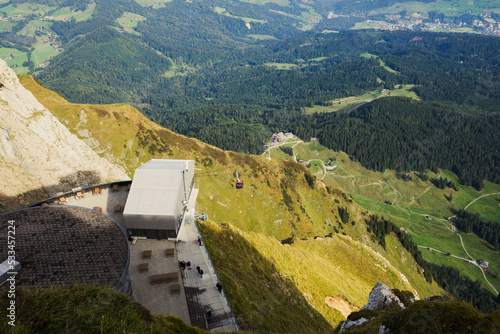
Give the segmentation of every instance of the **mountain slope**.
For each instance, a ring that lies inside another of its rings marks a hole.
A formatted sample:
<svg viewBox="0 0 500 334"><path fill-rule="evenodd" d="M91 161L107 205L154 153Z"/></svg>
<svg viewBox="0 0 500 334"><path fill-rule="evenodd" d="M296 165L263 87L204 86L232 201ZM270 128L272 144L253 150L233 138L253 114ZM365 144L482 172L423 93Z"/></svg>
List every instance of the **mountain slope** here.
<svg viewBox="0 0 500 334"><path fill-rule="evenodd" d="M95 141L103 156L124 167L131 174L136 167L152 158L173 158L194 159L201 170L195 174L195 182L200 188L197 205L198 212L207 212L212 222L201 223L203 235L237 316L249 329L288 332L296 325L295 318L283 316L271 317L266 315L290 306L287 301L296 301L292 304L296 314L311 314L318 322L304 325L304 332L317 332L318 328L330 329L338 325L346 316L334 307L327 307L328 297L344 299L358 307L362 305L374 283L381 278L392 286L411 291L415 288L420 296L443 293L441 289L426 282L412 258L391 235L386 242L393 247L387 252L372 240L372 236L366 232L365 213L346 195L337 188L327 187L321 182L314 180L303 165L291 162L269 161L263 157L223 151L198 141L171 132L146 119L138 110L126 105L99 106L70 104L57 94L42 87L30 77L25 76L20 79L27 88L77 135L86 130L84 139ZM244 190L235 190L235 170L241 170L240 178L244 180ZM300 241L304 237L325 236L331 234L332 239ZM339 211L348 210L350 219L342 223ZM294 245L283 245L275 239L295 240ZM82 113L89 119L83 126L80 121ZM390 265L369 248L373 248L389 261ZM227 225L229 229L218 228L214 223ZM402 278L400 271L407 277L409 284ZM372 274L367 274L364 268L371 268ZM258 309L266 309L268 313L258 313ZM286 287L285 295L279 286Z"/></svg>
<svg viewBox="0 0 500 334"><path fill-rule="evenodd" d="M31 93L21 86L15 73L8 67L4 61L0 59L0 82L3 86L0 90L0 168L2 176L2 184L0 192L0 211L17 208L61 191L70 189L82 185L96 183L103 181L124 179L128 178L123 169L112 164L102 158L73 134L42 105L35 98Z"/></svg>

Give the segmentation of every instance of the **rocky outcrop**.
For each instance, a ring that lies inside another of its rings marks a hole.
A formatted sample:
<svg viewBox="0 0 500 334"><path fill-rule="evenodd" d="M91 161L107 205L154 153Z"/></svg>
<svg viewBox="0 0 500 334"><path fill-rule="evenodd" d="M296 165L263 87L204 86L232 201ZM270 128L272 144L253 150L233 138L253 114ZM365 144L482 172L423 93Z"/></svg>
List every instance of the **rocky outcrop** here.
<svg viewBox="0 0 500 334"><path fill-rule="evenodd" d="M42 199L58 192L70 190L75 187L99 182L129 179L123 168L114 165L102 158L86 144L75 136L48 111L44 106L40 104L32 94L21 85L15 73L0 58L0 82L4 86L0 88L0 172L2 176L0 180L0 211L10 210Z"/></svg>
<svg viewBox="0 0 500 334"><path fill-rule="evenodd" d="M371 292L370 292L368 301L366 305L362 307L361 311L351 314L344 322L341 327L340 332L344 332L345 330L360 326L374 319L378 314L377 310L381 310L391 305L396 304L398 305L400 309L405 309L405 306L395 292L409 300L408 303L411 303L415 300L413 295L409 292L407 292L410 296L406 295L406 292L402 292L398 290L392 290L387 286L379 281L375 285ZM379 333L388 334L389 330L382 325L379 329Z"/></svg>
<svg viewBox="0 0 500 334"><path fill-rule="evenodd" d="M403 310L405 308L404 304L400 300L388 286L379 281L375 285L369 295L368 303L361 308L366 309L375 310L382 309L388 306L393 303L397 303Z"/></svg>
<svg viewBox="0 0 500 334"><path fill-rule="evenodd" d="M370 321L370 319L367 319L362 317L361 319L355 320L346 319L342 325L340 331L341 333L348 329L349 329L360 326Z"/></svg>

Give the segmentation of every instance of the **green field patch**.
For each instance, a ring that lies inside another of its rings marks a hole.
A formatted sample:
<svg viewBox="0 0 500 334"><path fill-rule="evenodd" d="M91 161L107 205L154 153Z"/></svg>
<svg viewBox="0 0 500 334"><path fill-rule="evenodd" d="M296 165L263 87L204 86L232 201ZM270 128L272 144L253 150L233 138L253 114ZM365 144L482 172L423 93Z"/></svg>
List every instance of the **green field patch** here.
<svg viewBox="0 0 500 334"><path fill-rule="evenodd" d="M379 58L380 66L392 73L399 73L399 72L389 67L377 56L373 54L366 52L360 54L360 57L365 58L369 58L374 59Z"/></svg>
<svg viewBox="0 0 500 334"><path fill-rule="evenodd" d="M288 13L283 11L272 9L268 10L277 14L292 18L299 21L293 25L298 29L304 31L311 30L315 25L321 21L322 17L314 11L314 9L303 4L302 8L307 9L307 11L303 11L298 15Z"/></svg>
<svg viewBox="0 0 500 334"><path fill-rule="evenodd" d="M0 48L0 58L4 59L8 66L14 70L16 74L25 74L28 72L28 68L21 65L28 60L27 53L11 48Z"/></svg>
<svg viewBox="0 0 500 334"><path fill-rule="evenodd" d="M2 20L0 20L0 32L10 32L14 24L10 22Z"/></svg>
<svg viewBox="0 0 500 334"><path fill-rule="evenodd" d="M58 51L48 43L43 43L38 36L37 40L39 40L39 46L35 46L35 50L32 52L32 56L31 58L32 60L35 64L35 68L36 68L41 64L52 58L59 54L59 51Z"/></svg>
<svg viewBox="0 0 500 334"><path fill-rule="evenodd" d="M196 71L196 67L192 67L184 63L177 63L171 59L169 58L172 64L172 65L169 70L164 73L164 76L168 78L176 76L183 76Z"/></svg>
<svg viewBox="0 0 500 334"><path fill-rule="evenodd" d="M391 73L394 73L399 74L399 72L387 66L382 60L382 59L379 58L380 64L381 68L382 67Z"/></svg>
<svg viewBox="0 0 500 334"><path fill-rule="evenodd" d="M491 284L498 290L500 289L500 280L496 278L499 273L499 254L489 250L477 236L461 233L463 241L468 253L476 260L485 260L489 262L489 266L486 277ZM439 265L448 265L459 269L463 275L468 277L474 281L479 279L483 287L494 293L494 291L484 279L483 275L478 267L468 261L451 256L447 256L441 253L434 251L430 251L427 249L421 249L424 258L429 261ZM441 248L434 246L433 248L459 256L468 259L468 257L461 248L452 247L452 244L444 239ZM433 240L428 243L438 243L438 240ZM455 238L460 246L458 237ZM461 252L459 255L454 252ZM484 247L487 249L482 249Z"/></svg>
<svg viewBox="0 0 500 334"><path fill-rule="evenodd" d="M318 58L309 59L309 61L319 62L324 60L329 58L327 57L316 57Z"/></svg>
<svg viewBox="0 0 500 334"><path fill-rule="evenodd" d="M258 5L266 5L264 4L271 3L276 4L283 7L286 7L290 5L290 1L288 0L242 0L242 2L250 3Z"/></svg>
<svg viewBox="0 0 500 334"><path fill-rule="evenodd" d="M283 70L287 70L294 69L298 67L298 65L289 63L265 63L264 65L271 68L276 69Z"/></svg>
<svg viewBox="0 0 500 334"><path fill-rule="evenodd" d="M365 53L361 53L360 56L360 57L365 58L378 58L378 56L367 52L363 52Z"/></svg>
<svg viewBox="0 0 500 334"><path fill-rule="evenodd" d="M128 12L124 12L124 13L121 17L116 20L118 23L123 29L125 31L132 34L139 35L141 35L133 28L137 27L138 23L142 21L146 20L146 18L140 15Z"/></svg>
<svg viewBox="0 0 500 334"><path fill-rule="evenodd" d="M472 34L475 33L479 33L472 28L466 27L460 27L452 30L450 31L457 33L468 33Z"/></svg>
<svg viewBox="0 0 500 334"><path fill-rule="evenodd" d="M321 162L317 161L311 161L308 166L308 169L314 174L319 173L323 173L323 170Z"/></svg>
<svg viewBox="0 0 500 334"><path fill-rule="evenodd" d="M378 22L368 21L365 21L361 22L356 22L354 27L350 28L353 29L358 29L362 30L363 29L374 29L381 28L382 24L383 23Z"/></svg>
<svg viewBox="0 0 500 334"><path fill-rule="evenodd" d="M151 7L155 9L163 8L166 7L166 3L172 2L174 0L135 0L135 2L136 2L143 7Z"/></svg>
<svg viewBox="0 0 500 334"><path fill-rule="evenodd" d="M21 18L30 15L46 15L50 11L51 11L57 8L49 6L29 3L23 3L21 4L15 4L17 5L10 4L0 9L0 11L6 13L8 16Z"/></svg>
<svg viewBox="0 0 500 334"><path fill-rule="evenodd" d="M437 265L444 265L452 267L459 269L462 275L474 281L478 280L482 281L482 286L485 287L486 282L484 282L484 279L479 268L478 268L473 264L471 264L466 261L450 256L448 256L436 251L431 251L425 248L420 248L423 258L429 262L433 263Z"/></svg>
<svg viewBox="0 0 500 334"><path fill-rule="evenodd" d="M308 6L305 5L299 6L309 10L307 11L303 11L301 14L301 21L297 27L297 28L301 30L306 31L313 29L315 25L319 23L322 19L322 16L315 12L314 9Z"/></svg>
<svg viewBox="0 0 500 334"><path fill-rule="evenodd" d="M271 159L289 160L293 160L293 157L289 155L284 152L279 148L274 148L270 150L271 155Z"/></svg>
<svg viewBox="0 0 500 334"><path fill-rule="evenodd" d="M275 40L278 39L273 36L269 35L251 34L247 34L246 36L255 40Z"/></svg>
<svg viewBox="0 0 500 334"><path fill-rule="evenodd" d="M410 89L415 85L398 85L393 89L389 90L385 89L381 91L377 90L365 93L361 95L340 98L329 101L324 105L316 105L312 107L305 107L306 113L311 114L317 112L336 112L340 111L345 112L351 110L357 106L374 100L374 99L392 96L397 96L408 97L416 100L420 100L417 94Z"/></svg>
<svg viewBox="0 0 500 334"><path fill-rule="evenodd" d="M248 17L246 17L236 16L228 12L225 8L216 6L213 9L216 13L229 17L237 19L240 19L247 23L265 23L265 20L261 20ZM246 26L249 28L252 26L248 25Z"/></svg>
<svg viewBox="0 0 500 334"><path fill-rule="evenodd" d="M480 199L468 207L467 211L475 214L479 214L483 221L494 221L500 223L500 195L493 195L491 196L487 196Z"/></svg>
<svg viewBox="0 0 500 334"><path fill-rule="evenodd" d="M317 142L309 142L307 143L301 143L294 146L294 151L297 156L302 160L307 161L314 159L318 159L322 160L325 164L332 160L335 155L333 152Z"/></svg>
<svg viewBox="0 0 500 334"><path fill-rule="evenodd" d="M42 29L50 28L50 27L52 24L52 22L44 20L31 20L28 24L37 28L44 28Z"/></svg>
<svg viewBox="0 0 500 334"><path fill-rule="evenodd" d="M489 262L488 271L496 276L498 274L500 274L500 252L493 252L493 246L481 239L476 235L472 233L468 234L464 233L459 233L462 237L464 245L466 248L468 253L476 260L485 260ZM500 285L494 287L498 290L500 290Z"/></svg>
<svg viewBox="0 0 500 334"><path fill-rule="evenodd" d="M97 4L93 3L89 5L84 11L75 11L68 7L64 7L59 9L52 14L51 19L57 21L68 20L75 19L77 22L89 20L92 16L95 10L96 5Z"/></svg>
<svg viewBox="0 0 500 334"><path fill-rule="evenodd" d="M33 36L34 36L35 32L37 29L33 26L29 24L26 24L22 29L17 32L18 35Z"/></svg>

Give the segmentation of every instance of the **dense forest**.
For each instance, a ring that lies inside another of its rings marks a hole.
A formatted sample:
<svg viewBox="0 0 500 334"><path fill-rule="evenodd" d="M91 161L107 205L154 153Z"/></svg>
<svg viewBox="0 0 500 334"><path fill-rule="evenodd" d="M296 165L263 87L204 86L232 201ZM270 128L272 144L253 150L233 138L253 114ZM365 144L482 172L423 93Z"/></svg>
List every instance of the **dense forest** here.
<svg viewBox="0 0 500 334"><path fill-rule="evenodd" d="M69 47L68 53L63 53L53 61L51 71L43 71L38 80L45 82L51 82L50 86L64 96L71 95L73 101L91 100L95 103L107 103L111 101L117 101L124 102L130 99L128 92L145 89L154 82L158 80L161 75L171 67L171 62L168 58L160 56L153 50L135 41L125 38L114 30L108 27L102 27L79 39ZM64 65L71 61L71 69ZM67 84L68 78L72 79L72 85ZM72 62L75 58L81 61Z"/></svg>
<svg viewBox="0 0 500 334"><path fill-rule="evenodd" d="M224 149L258 154L263 152L265 142L272 132L290 131L305 140L315 136L328 148L344 151L370 169L381 171L388 168L403 172L448 169L456 173L462 183L481 189L485 179L494 182L500 182L500 120L497 111L500 104L500 43L498 39L479 36L407 32L344 31L337 33L320 33L310 32L262 45L244 44L241 31L224 31L231 23L218 18L218 30L199 34L200 39L217 40L221 35L230 36L198 52L189 49L189 42L178 48L158 39L166 34L153 35L161 26L153 28L148 20L140 23L137 30L142 32L142 37L121 34L110 28L103 27L72 42L68 50L54 60L49 68L37 78L45 84L60 92L71 101L90 103L128 102L135 104L144 114L156 122L179 133L194 137ZM387 96L359 106L348 112L306 114L306 107L329 105L333 99L386 89L390 90L410 83L421 101ZM172 65L170 60L197 65L182 75L169 76L163 75ZM85 30L85 24L65 22L68 38ZM286 64L286 69L277 69L268 64ZM78 84L69 85L68 79L78 77ZM184 35L179 30L177 39L180 43Z"/></svg>
<svg viewBox="0 0 500 334"><path fill-rule="evenodd" d="M412 241L410 236L402 231L395 225L387 219L381 218L375 215L371 215L366 221L368 231L379 244L385 248L385 236L391 233L395 233L401 243L406 250L411 253L419 266L423 269L423 273L427 281L432 282L433 279L444 289L460 300L470 303L475 307L482 312L487 313L497 310L500 306L500 295L496 297L491 293L481 287L481 281L477 280L473 281L466 277L461 276L459 270L455 268L443 265L439 265L425 261L421 253L416 244Z"/></svg>

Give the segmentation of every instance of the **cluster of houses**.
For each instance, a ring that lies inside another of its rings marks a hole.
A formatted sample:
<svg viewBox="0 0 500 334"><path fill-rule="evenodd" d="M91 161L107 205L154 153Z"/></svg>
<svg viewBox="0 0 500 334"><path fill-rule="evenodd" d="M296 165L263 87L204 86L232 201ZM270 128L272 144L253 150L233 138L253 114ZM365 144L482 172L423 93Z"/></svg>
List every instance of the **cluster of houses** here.
<svg viewBox="0 0 500 334"><path fill-rule="evenodd" d="M274 144L278 144L286 140L286 139L290 139L297 138L294 134L289 132L287 133L280 132L276 134L273 134L272 137L272 141Z"/></svg>

